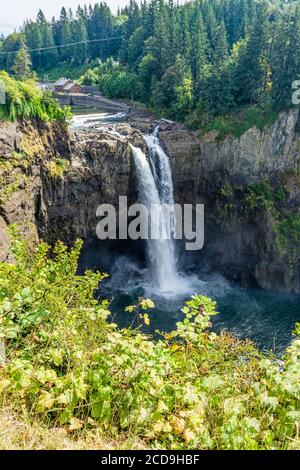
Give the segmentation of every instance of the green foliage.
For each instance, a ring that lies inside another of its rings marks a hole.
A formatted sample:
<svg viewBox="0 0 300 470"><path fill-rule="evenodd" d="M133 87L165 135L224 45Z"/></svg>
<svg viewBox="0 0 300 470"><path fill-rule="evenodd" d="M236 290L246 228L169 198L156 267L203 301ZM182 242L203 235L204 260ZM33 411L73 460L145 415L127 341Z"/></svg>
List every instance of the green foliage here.
<svg viewBox="0 0 300 470"><path fill-rule="evenodd" d="M71 251L58 242L49 258L49 247L41 242L33 252L29 252L15 234L13 249L14 263L0 263L0 336L6 347L6 362L0 371L0 390L2 402L20 410L26 410L33 420L39 419L51 425L68 426L69 432L83 432L93 429L107 438L134 437L144 441L145 447L175 449L299 449L299 388L300 370L299 363L300 341L296 338L280 362L258 352L250 342L241 342L226 334L218 335L209 332L211 319L216 313L216 303L207 298L195 295L182 310L183 318L172 333L161 334L161 339L154 341L137 329L121 329L109 321L108 303L95 301L94 292L104 275L87 271L82 277L76 274L81 243L77 242ZM147 310L154 305L149 299L139 299L137 305L128 308L148 322Z"/></svg>
<svg viewBox="0 0 300 470"><path fill-rule="evenodd" d="M273 188L268 180L266 180L261 182L246 186L242 201L242 205L243 211L247 214L252 213L259 208L272 209L275 201Z"/></svg>
<svg viewBox="0 0 300 470"><path fill-rule="evenodd" d="M110 59L105 62L92 69L88 69L80 78L79 82L88 85L97 85L102 92L109 98L129 98L133 100L137 100L140 99L143 93L143 87L137 75L126 70L116 62Z"/></svg>
<svg viewBox="0 0 300 470"><path fill-rule="evenodd" d="M25 82L21 81L16 81L5 72L0 72L0 81L4 84L6 95L6 104L0 104L0 120L7 120L14 121L20 118L38 118L45 121L60 120L64 120L69 117L70 114L68 108L62 109L57 101L53 100L48 92L42 93L37 87L34 81L30 80Z"/></svg>
<svg viewBox="0 0 300 470"><path fill-rule="evenodd" d="M287 257L284 262L289 262L290 266L290 272L295 275L298 267L300 252L300 215L296 212L288 214L286 211L286 203L287 193L284 185L284 181L278 180L271 183L269 180L263 180L254 184L243 186L225 184L219 191L218 195L221 209L227 216L234 216L244 222L246 220L251 221L258 216L264 214L269 216L272 224L275 254L279 258Z"/></svg>
<svg viewBox="0 0 300 470"><path fill-rule="evenodd" d="M80 80L79 80L81 84L89 86L94 86L99 84L99 76L98 69L94 68L95 69L90 68L89 69L85 71L85 72L80 78Z"/></svg>
<svg viewBox="0 0 300 470"><path fill-rule="evenodd" d="M63 7L59 19L48 22L41 10L36 21L26 21L22 33L13 33L3 40L2 48L5 53L0 60L2 67L11 73L16 51L24 56L22 42L32 49L50 48L46 50L31 52L32 67L42 75L45 71L52 81L64 75L75 79L89 68L84 80L86 84L99 84L105 94L114 97L141 100L159 113L182 121L186 120L194 129L217 118L213 125L225 135L232 133L241 135L253 120L245 116L239 121L228 122L228 118L222 121L219 117L242 107L262 107L269 111L286 109L291 106L292 83L299 78L300 8L296 1L283 2L276 0L195 0L191 2L180 4L164 0L151 0L145 5L132 1L114 16L104 2L87 8L79 7L75 15ZM101 81L96 77L98 64L111 58L120 61L120 66L101 74ZM178 57L184 66L178 66ZM266 125L264 118L260 125Z"/></svg>
<svg viewBox="0 0 300 470"><path fill-rule="evenodd" d="M45 162L45 165L48 170L50 175L53 177L61 177L65 174L69 167L69 161L65 159L58 157L53 160L48 160L50 161Z"/></svg>
<svg viewBox="0 0 300 470"><path fill-rule="evenodd" d="M300 216L297 212L285 218L279 218L276 223L274 227L277 235L276 242L278 250L281 255L289 254L289 256L294 258L296 261L299 259L300 249Z"/></svg>
<svg viewBox="0 0 300 470"><path fill-rule="evenodd" d="M24 41L22 41L19 49L16 55L15 61L12 70L16 79L19 80L25 80L29 78L30 78L31 72L31 61L27 46Z"/></svg>
<svg viewBox="0 0 300 470"><path fill-rule="evenodd" d="M220 195L225 198L227 199L233 197L234 195L234 191L233 187L229 184L225 184L221 189L220 191Z"/></svg>
<svg viewBox="0 0 300 470"><path fill-rule="evenodd" d="M282 183L278 181L272 184L269 180L266 179L253 184L243 186L226 184L222 186L219 192L219 196L225 204L225 206L229 204L232 209L239 212L243 216L252 216L256 214L258 210L265 209L277 220L280 216L280 209L286 198L286 192Z"/></svg>
<svg viewBox="0 0 300 470"><path fill-rule="evenodd" d="M139 100L142 95L142 88L141 83L137 75L133 73L120 69L116 69L109 73L100 76L99 82L99 86L101 90L104 94L110 98L128 98L132 100Z"/></svg>
<svg viewBox="0 0 300 470"><path fill-rule="evenodd" d="M300 63L300 58L298 52L300 45L300 7L298 2L294 8L288 9L281 14L276 25L274 43L272 52L273 74L272 99L276 108L279 109L291 107L291 85L295 80L299 79Z"/></svg>
<svg viewBox="0 0 300 470"><path fill-rule="evenodd" d="M6 182L2 175L0 177L1 186L0 193L0 206L3 206L10 198L13 193L18 190L20 183L23 180L20 177L15 181L8 184Z"/></svg>
<svg viewBox="0 0 300 470"><path fill-rule="evenodd" d="M63 77L67 77L73 80L78 80L91 66L91 64L82 64L78 65L65 63L59 63L61 64L56 64L50 68L46 66L38 70L38 74L41 80L43 80L45 74L46 74L50 82L56 82L59 78Z"/></svg>
<svg viewBox="0 0 300 470"><path fill-rule="evenodd" d="M218 141L222 141L229 135L239 138L248 130L254 127L256 127L262 131L265 127L272 126L278 117L278 112L267 108L263 108L256 106L243 108L238 112L234 112L228 115L220 116L210 119L205 124L203 121L204 116L202 115L193 117L187 121L188 127L196 128L201 126L201 132L204 133L212 131L216 131L218 133L217 138Z"/></svg>

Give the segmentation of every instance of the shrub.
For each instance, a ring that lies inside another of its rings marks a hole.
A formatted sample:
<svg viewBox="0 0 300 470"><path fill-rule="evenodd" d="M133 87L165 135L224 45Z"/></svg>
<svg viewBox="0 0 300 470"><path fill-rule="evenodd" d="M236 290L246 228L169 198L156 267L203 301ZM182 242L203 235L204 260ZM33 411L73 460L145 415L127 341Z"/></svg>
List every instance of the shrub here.
<svg viewBox="0 0 300 470"><path fill-rule="evenodd" d="M96 68L92 69L88 69L80 78L80 83L82 83L84 85L90 86L94 86L99 84L99 70Z"/></svg>
<svg viewBox="0 0 300 470"><path fill-rule="evenodd" d="M276 236L276 246L280 255L284 255L289 254L289 257L294 259L296 263L298 263L300 250L300 214L294 213L285 218L279 218L274 225Z"/></svg>
<svg viewBox="0 0 300 470"><path fill-rule="evenodd" d="M269 180L263 180L263 181L249 185L245 189L242 201L242 208L246 214L250 214L251 212L255 211L260 208L263 208L272 210L274 207L274 203L276 199L273 188Z"/></svg>
<svg viewBox="0 0 300 470"><path fill-rule="evenodd" d="M110 98L125 98L133 100L139 100L143 94L143 86L137 74L128 71L117 62L109 58L107 61L102 63L98 66L87 70L81 77L79 81L86 85L98 85L99 88L104 95Z"/></svg>
<svg viewBox="0 0 300 470"><path fill-rule="evenodd" d="M137 75L133 73L118 68L109 73L107 73L100 75L99 82L99 86L104 95L110 98L127 98L133 100L138 100L142 95L142 87L141 82Z"/></svg>
<svg viewBox="0 0 300 470"><path fill-rule="evenodd" d="M13 406L16 410L25 409L33 421L39 419L50 427L59 423L70 431L84 434L88 429L100 432L106 438L135 437L143 441L146 447L176 449L278 449L299 448L299 417L300 342L297 338L280 361L259 353L249 341L241 342L224 333L219 336L209 332L211 317L216 315L216 304L208 298L194 295L182 310L185 319L177 323L177 329L155 341L138 329L121 329L109 321L108 301L98 302L93 293L105 275L88 271L82 276L76 276L77 264L81 243L77 242L70 252L61 242L56 244L52 256L48 257L49 247L41 242L31 254L19 239L15 238L12 251L15 261L11 263L0 263L0 335L6 346L6 363L0 372L0 391L3 404ZM128 308L142 321L149 323L147 312L154 305L149 299L139 299L137 304Z"/></svg>
<svg viewBox="0 0 300 470"><path fill-rule="evenodd" d="M39 90L34 81L30 80L26 82L17 81L12 78L5 72L0 72L0 81L4 83L6 94L6 104L0 104L0 120L7 120L14 121L20 118L37 118L45 121L62 120L67 119L70 115L68 108L62 109L57 101L52 99L50 94L47 92L43 93Z"/></svg>

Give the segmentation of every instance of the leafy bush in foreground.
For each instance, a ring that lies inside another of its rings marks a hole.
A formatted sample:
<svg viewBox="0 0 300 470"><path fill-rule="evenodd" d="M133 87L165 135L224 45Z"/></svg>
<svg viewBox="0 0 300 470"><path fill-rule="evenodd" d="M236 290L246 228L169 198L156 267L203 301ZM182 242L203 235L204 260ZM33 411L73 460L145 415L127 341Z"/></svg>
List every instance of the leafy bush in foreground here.
<svg viewBox="0 0 300 470"><path fill-rule="evenodd" d="M70 431L82 435L88 430L100 431L105 438L137 437L148 447L178 449L286 449L299 448L300 340L296 338L282 360L273 359L258 352L250 342L241 342L226 334L217 335L209 332L211 316L216 314L214 302L206 297L193 296L183 309L185 317L173 333L162 335L160 340L154 341L139 330L121 329L109 321L108 302L100 303L94 299L94 292L104 275L87 271L84 276L76 276L77 262L81 246L79 241L70 252L61 242L57 244L51 257L47 256L50 248L42 242L38 245L34 254L29 254L20 240L16 239L13 245L14 263L0 263L0 333L6 347L6 362L0 372L0 389L2 404L25 410L35 420L39 418L50 426L67 426ZM137 305L130 308L141 320L148 322L147 310L154 305L150 300L140 300Z"/></svg>
<svg viewBox="0 0 300 470"><path fill-rule="evenodd" d="M20 118L38 118L45 121L64 120L69 117L69 112L68 108L62 109L57 101L52 99L50 94L47 92L42 93L38 88L33 80L29 80L25 82L15 80L5 72L0 72L0 82L4 85L6 94L6 104L0 104L0 120L7 120L14 121Z"/></svg>

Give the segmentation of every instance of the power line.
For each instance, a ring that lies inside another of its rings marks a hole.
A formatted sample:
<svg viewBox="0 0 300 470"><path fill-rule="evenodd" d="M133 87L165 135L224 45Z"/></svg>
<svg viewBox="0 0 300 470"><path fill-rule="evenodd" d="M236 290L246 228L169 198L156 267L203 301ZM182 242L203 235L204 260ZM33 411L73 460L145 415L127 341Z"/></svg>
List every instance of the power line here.
<svg viewBox="0 0 300 470"><path fill-rule="evenodd" d="M98 39L88 40L82 41L66 44L54 46L45 47L45 48L28 49L28 52L37 52L50 50L74 46L82 44L95 43L100 42L104 42L112 40L120 39L124 38L121 36L113 36L115 37L110 37ZM0 56L1 55L15 54L18 53L18 50L14 51L12 51L0 52Z"/></svg>

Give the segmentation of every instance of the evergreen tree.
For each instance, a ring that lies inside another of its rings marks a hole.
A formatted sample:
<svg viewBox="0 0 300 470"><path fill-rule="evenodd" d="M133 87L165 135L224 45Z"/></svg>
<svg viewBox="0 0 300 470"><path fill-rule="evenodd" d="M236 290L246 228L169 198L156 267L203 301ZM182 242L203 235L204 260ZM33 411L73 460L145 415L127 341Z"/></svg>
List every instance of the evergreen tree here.
<svg viewBox="0 0 300 470"><path fill-rule="evenodd" d="M14 64L12 68L12 70L17 80L24 80L28 79L31 75L31 61L27 46L25 43L24 39L21 40L20 48L17 53L16 56Z"/></svg>
<svg viewBox="0 0 300 470"><path fill-rule="evenodd" d="M31 21L26 23L24 29L24 33L27 45L29 49L39 49L44 46L43 41L41 28L39 23ZM41 51L36 51L32 53L32 64L33 68L38 68L43 65L41 58Z"/></svg>
<svg viewBox="0 0 300 470"><path fill-rule="evenodd" d="M16 58L16 53L20 48L19 59L28 55L21 40L23 36L29 49L42 49L31 53L33 70L43 71L59 62L66 64L82 64L91 60L103 65L91 70L86 78L95 82L100 69L105 75L105 88L111 96L115 92L124 97L129 84L138 83L138 92L134 94L154 106L182 119L193 107L210 114L226 113L236 105L250 105L273 106L279 109L290 106L292 81L299 79L300 43L299 1L267 0L194 0L185 3L172 0L143 0L140 4L135 0L128 0L128 5L113 16L107 5L102 2L77 8L75 16L71 10L62 9L58 20L54 18L49 23L40 9L35 21L26 21L21 34L15 33L0 41L1 52L1 67L11 72ZM120 65L109 67L110 57L118 60ZM70 43L77 43L69 47L61 47ZM123 39L114 39L119 35Z"/></svg>
<svg viewBox="0 0 300 470"><path fill-rule="evenodd" d="M228 44L226 34L226 30L225 25L223 21L221 21L220 25L216 27L216 29L213 34L213 43L214 45L212 53L212 61L215 68L220 68L224 62L228 59Z"/></svg>
<svg viewBox="0 0 300 470"><path fill-rule="evenodd" d="M153 81L157 80L159 73L159 65L156 58L152 54L148 53L142 59L139 65L138 71L143 85L143 92L144 96L143 97L145 101L150 101L150 94Z"/></svg>
<svg viewBox="0 0 300 470"><path fill-rule="evenodd" d="M63 46L71 43L72 41L71 28L69 18L67 14L66 9L63 7L61 11L59 25L59 46ZM70 60L72 56L72 48L66 47L61 47L59 50L59 54L60 58L62 61L66 60Z"/></svg>
<svg viewBox="0 0 300 470"><path fill-rule="evenodd" d="M88 43L87 45L88 35L87 30L84 19L81 15L78 20L72 22L72 41L75 43L81 43L73 46L72 56L76 63L84 63L88 58Z"/></svg>
<svg viewBox="0 0 300 470"><path fill-rule="evenodd" d="M300 80L300 57L299 53L300 49L300 5L287 11L281 18L277 25L272 60L272 77L273 81L272 88L272 98L275 108L280 109L291 106L292 88L292 83L296 80Z"/></svg>
<svg viewBox="0 0 300 470"><path fill-rule="evenodd" d="M122 13L126 17L126 21L122 33L123 31L123 37L121 41L121 45L119 53L120 62L125 65L128 61L128 43L130 39L136 28L135 24L135 20L134 16L129 9L129 7L127 7ZM134 3L130 2L130 6L134 5L132 4Z"/></svg>
<svg viewBox="0 0 300 470"><path fill-rule="evenodd" d="M107 5L103 3L95 5L94 9L90 6L89 15L88 21L87 23L89 40L96 41L99 39L108 37L113 36L113 26L112 15ZM104 59L108 58L111 54L112 46L111 42L107 41L100 41L98 42L92 42L90 48L92 58L97 58Z"/></svg>
<svg viewBox="0 0 300 470"><path fill-rule="evenodd" d="M145 34L144 30L142 26L141 26L137 28L131 36L128 43L128 65L133 68L131 69L136 69L143 55L145 46Z"/></svg>
<svg viewBox="0 0 300 470"><path fill-rule="evenodd" d="M57 62L58 57L58 53L54 39L52 28L50 24L47 23L46 22L42 31L43 45L43 47L48 48L50 48L42 52L42 56L41 60L44 67L48 67L54 66Z"/></svg>
<svg viewBox="0 0 300 470"><path fill-rule="evenodd" d="M183 58L184 56L185 60L188 60L191 54L191 40L190 29L188 12L185 8L183 11L180 17L181 18L180 27L181 34L180 35L180 46L178 51L177 49L177 53L180 53Z"/></svg>
<svg viewBox="0 0 300 470"><path fill-rule="evenodd" d="M176 66L176 82L174 92L175 92L176 100L174 108L175 108L175 115L180 118L182 118L191 111L192 107L193 97L193 88L192 75L189 67L184 57L178 55L176 59L175 68Z"/></svg>
<svg viewBox="0 0 300 470"><path fill-rule="evenodd" d="M170 64L175 64L176 56L178 52L178 47L180 42L179 33L179 27L173 0L168 0L168 31L169 39L168 37L169 47L169 53L168 55Z"/></svg>
<svg viewBox="0 0 300 470"><path fill-rule="evenodd" d="M41 9L37 16L38 34L40 38L39 40L41 43L43 48L48 48L48 49L39 53L39 62L42 67L50 67L54 65L57 61L58 55L57 50L55 47L55 43L51 25L47 21L45 16ZM33 54L33 61L35 58L37 54ZM28 39L27 41L28 45L29 45Z"/></svg>
<svg viewBox="0 0 300 470"><path fill-rule="evenodd" d="M37 16L37 23L40 25L44 25L46 22L46 18L42 10L40 9Z"/></svg>
<svg viewBox="0 0 300 470"><path fill-rule="evenodd" d="M22 35L19 33L12 33L4 39L2 46L2 51L3 53L2 58L2 62L1 64L2 68L10 72L11 72L15 61L16 53L20 48L20 47L22 40Z"/></svg>
<svg viewBox="0 0 300 470"><path fill-rule="evenodd" d="M169 45L166 24L167 26L167 20L166 11L162 2L158 1L157 3L154 3L155 8L154 12L154 16L153 35L149 39L147 45L147 49L148 53L152 54L156 60L158 65L158 81L163 76L163 72L168 64L168 57Z"/></svg>
<svg viewBox="0 0 300 470"><path fill-rule="evenodd" d="M269 33L268 10L267 3L263 1L257 5L255 20L249 31L248 36L241 47L235 74L235 93L237 102L241 104L248 104L259 103L264 93L265 79L265 72L264 67L266 63L265 54L267 50L268 38Z"/></svg>
<svg viewBox="0 0 300 470"><path fill-rule="evenodd" d="M207 33L203 18L200 12L199 12L196 17L192 32L192 43L194 46L191 52L191 67L193 74L195 86L195 93L197 98L200 98L201 94L203 90L204 83L209 73L209 56L211 55L209 50Z"/></svg>
<svg viewBox="0 0 300 470"><path fill-rule="evenodd" d="M210 50L213 51L215 48L215 34L217 27L217 23L214 11L212 7L211 3L206 2L205 4L204 2L203 13L203 17L205 18L208 37L209 42L210 46Z"/></svg>

